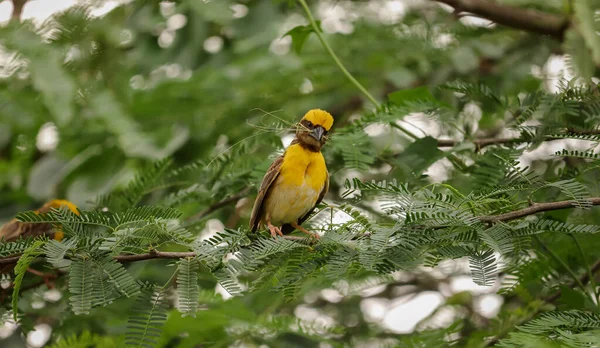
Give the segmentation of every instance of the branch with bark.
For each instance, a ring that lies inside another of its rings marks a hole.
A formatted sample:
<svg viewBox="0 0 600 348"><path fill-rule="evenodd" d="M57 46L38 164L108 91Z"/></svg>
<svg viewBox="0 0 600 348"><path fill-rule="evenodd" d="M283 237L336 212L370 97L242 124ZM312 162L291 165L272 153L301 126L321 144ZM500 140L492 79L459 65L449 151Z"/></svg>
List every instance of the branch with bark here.
<svg viewBox="0 0 600 348"><path fill-rule="evenodd" d="M454 8L456 14L463 12L467 12L505 26L526 31L547 35L562 41L564 34L570 23L567 17L540 11L499 4L491 1L479 0L435 0L435 1L446 4Z"/></svg>
<svg viewBox="0 0 600 348"><path fill-rule="evenodd" d="M222 200L211 205L207 208L194 215L193 215L186 219L186 222L193 222L201 219L218 210L219 209L224 207L230 204L234 203L243 198L250 192L251 188L249 185L237 193L229 197Z"/></svg>
<svg viewBox="0 0 600 348"><path fill-rule="evenodd" d="M534 203L530 206L522 209L507 213L479 217L479 221L492 223L508 221L539 213L541 212L574 208L581 206L582 201L568 200L562 201L543 203ZM192 257L197 257L196 253L192 252L165 252L153 250L147 253L141 254L120 255L114 256L115 260L123 263L155 259L178 259ZM19 259L21 255L12 255L6 257L0 258L0 265L7 265L16 263ZM311 243L311 239L306 237L290 236L284 236L283 238L294 241ZM600 197L594 197L585 200L593 206L600 205ZM222 201L217 204L223 205ZM229 198L228 201L234 201Z"/></svg>
<svg viewBox="0 0 600 348"><path fill-rule="evenodd" d="M492 145L513 144L531 142L531 138L522 137L492 137L488 138L478 138L467 140L439 139L437 139L438 147L453 147L465 141L470 141L479 148L480 148ZM600 135L600 130L596 129L583 130L572 128L568 128L564 134L568 134L581 136L588 135ZM547 136L542 140L545 141L563 140L566 138L560 137Z"/></svg>

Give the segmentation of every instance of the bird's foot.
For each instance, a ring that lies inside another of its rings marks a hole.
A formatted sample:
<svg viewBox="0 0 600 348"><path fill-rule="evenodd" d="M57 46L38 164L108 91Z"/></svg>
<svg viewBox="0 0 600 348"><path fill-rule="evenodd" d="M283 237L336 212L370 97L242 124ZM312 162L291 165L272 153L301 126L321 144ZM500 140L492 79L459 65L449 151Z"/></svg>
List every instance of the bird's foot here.
<svg viewBox="0 0 600 348"><path fill-rule="evenodd" d="M276 238L278 236L276 235L283 236L283 234L279 228L273 225L269 222L267 223L268 227L268 228L272 236L272 237Z"/></svg>
<svg viewBox="0 0 600 348"><path fill-rule="evenodd" d="M311 238L318 239L321 237L316 233L313 233L307 230L301 226L296 223L292 223L291 226L306 234L308 234Z"/></svg>

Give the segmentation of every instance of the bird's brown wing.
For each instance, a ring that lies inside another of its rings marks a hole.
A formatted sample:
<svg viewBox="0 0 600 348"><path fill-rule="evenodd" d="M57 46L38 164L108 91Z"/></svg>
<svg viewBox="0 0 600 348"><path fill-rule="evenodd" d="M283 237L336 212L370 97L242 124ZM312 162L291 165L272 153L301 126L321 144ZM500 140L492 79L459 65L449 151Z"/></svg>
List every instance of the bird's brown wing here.
<svg viewBox="0 0 600 348"><path fill-rule="evenodd" d="M329 188L329 174L327 173L325 185L321 191L319 196L316 202L314 207L306 214L299 219L297 223L300 225L311 215L316 207L317 206L321 203L324 197L327 193ZM282 233L287 234L292 232L296 229L289 224L284 224L281 229Z"/></svg>
<svg viewBox="0 0 600 348"><path fill-rule="evenodd" d="M255 201L251 216L250 223L250 227L252 232L256 231L260 222L262 215L263 202L273 182L275 181L279 174L281 166L283 162L283 155L281 155L273 162L267 171L264 177L259 190L258 195Z"/></svg>
<svg viewBox="0 0 600 348"><path fill-rule="evenodd" d="M0 228L0 241L9 242L17 240L19 238L28 238L26 237L45 235L53 236L54 232L52 225L47 223L39 224L26 223L20 222L15 219L13 219Z"/></svg>

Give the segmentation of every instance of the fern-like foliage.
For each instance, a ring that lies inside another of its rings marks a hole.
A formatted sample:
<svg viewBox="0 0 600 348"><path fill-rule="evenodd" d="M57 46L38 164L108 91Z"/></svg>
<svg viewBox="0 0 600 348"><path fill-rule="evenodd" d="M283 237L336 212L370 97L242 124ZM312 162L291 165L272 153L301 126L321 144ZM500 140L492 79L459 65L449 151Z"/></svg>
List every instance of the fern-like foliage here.
<svg viewBox="0 0 600 348"><path fill-rule="evenodd" d="M47 240L37 240L27 247L19 259L15 267L15 278L13 282L12 304L13 310L13 318L16 322L18 319L18 303L20 290L23 283L24 277L28 269L31 264L38 256L42 254L42 249Z"/></svg>
<svg viewBox="0 0 600 348"><path fill-rule="evenodd" d="M172 163L170 159L164 159L154 163L140 172L136 177L132 179L126 187L118 191L106 196L100 197L97 203L98 206L103 207L107 207L111 210L118 211L126 208L135 206L149 190L153 188L155 184L161 180L162 176L170 167Z"/></svg>
<svg viewBox="0 0 600 348"><path fill-rule="evenodd" d="M550 342L555 342L570 347L589 347L599 343L597 332L600 332L600 316L594 313L573 310L560 312L558 311L544 313L538 318L532 320L521 326L517 327L519 332L511 333L509 338L501 340L499 346L504 347L509 347L522 346L528 342L532 342L542 338Z"/></svg>
<svg viewBox="0 0 600 348"><path fill-rule="evenodd" d="M37 241L33 238L22 238L12 242L6 242L0 243L0 257L4 257L21 253L25 252L30 246Z"/></svg>
<svg viewBox="0 0 600 348"><path fill-rule="evenodd" d="M191 258L186 258L179 261L177 283L178 308L184 317L188 315L194 316L198 308L199 289L198 282L198 260Z"/></svg>
<svg viewBox="0 0 600 348"><path fill-rule="evenodd" d="M88 258L82 257L72 262L70 266L70 278L69 287L71 308L75 314L88 314L92 308L93 298L93 286L95 274L92 261Z"/></svg>
<svg viewBox="0 0 600 348"><path fill-rule="evenodd" d="M74 334L70 336L66 337L61 337L57 339L56 343L49 346L49 348L84 348L97 347L116 348L121 346L122 344L121 340L117 337L111 336L105 336L91 333L87 330L79 334Z"/></svg>
<svg viewBox="0 0 600 348"><path fill-rule="evenodd" d="M127 347L141 347L148 348L155 347L162 331L162 326L167 317L167 307L165 301L165 294L159 289L152 287L144 290L138 299L130 317L129 316L125 343Z"/></svg>
<svg viewBox="0 0 600 348"><path fill-rule="evenodd" d="M66 258L68 252L74 249L75 245L75 240L73 239L62 240L62 243L55 240L51 240L45 244L44 249L46 256L47 261L51 264L58 269L65 269L69 267L71 263L70 259Z"/></svg>
<svg viewBox="0 0 600 348"><path fill-rule="evenodd" d="M369 138L363 130L357 130L335 135L335 140L332 145L334 151L340 154L344 162L346 167L361 170L367 170L374 161L374 154L371 146L369 143Z"/></svg>
<svg viewBox="0 0 600 348"><path fill-rule="evenodd" d="M469 257L471 272L471 274L475 283L482 286L491 286L496 278L497 267L494 252L491 250L487 250L485 251L478 251L473 255Z"/></svg>
<svg viewBox="0 0 600 348"><path fill-rule="evenodd" d="M126 270L121 263L117 262L110 254L105 254L105 255L94 261L96 265L103 273L103 277L107 278L112 285L117 289L119 293L127 297L133 297L138 295L140 291L139 285L137 283Z"/></svg>

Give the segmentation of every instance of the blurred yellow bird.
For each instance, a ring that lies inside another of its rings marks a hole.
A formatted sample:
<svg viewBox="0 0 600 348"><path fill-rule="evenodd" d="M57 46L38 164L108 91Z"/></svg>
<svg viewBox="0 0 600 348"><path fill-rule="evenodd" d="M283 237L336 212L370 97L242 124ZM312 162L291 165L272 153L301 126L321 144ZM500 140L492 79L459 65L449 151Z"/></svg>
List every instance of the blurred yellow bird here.
<svg viewBox="0 0 600 348"><path fill-rule="evenodd" d="M26 238L30 236L48 235L58 241L63 240L64 234L60 228L61 227L55 228L52 224L44 223L40 224L34 223L24 223L13 219L0 228L0 241L8 242L16 240L19 238ZM48 213L53 208L58 209L65 206L71 211L76 214L79 215L77 208L72 202L65 200L60 200L56 199L47 202L35 212L38 214Z"/></svg>
<svg viewBox="0 0 600 348"><path fill-rule="evenodd" d="M273 237L279 236L297 229L314 237L318 238L318 234L314 234L300 226L323 199L328 190L329 184L329 176L324 158L320 151L327 139L327 134L334 122L333 116L324 110L314 109L307 112L299 123L295 138L285 152L272 163L263 179L251 214L250 227L253 233L259 228L266 225Z"/></svg>

